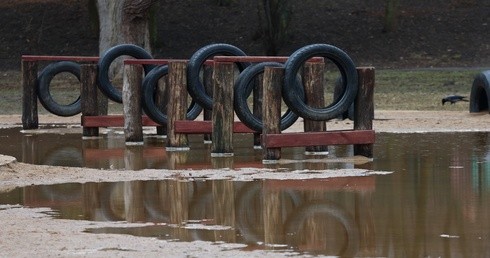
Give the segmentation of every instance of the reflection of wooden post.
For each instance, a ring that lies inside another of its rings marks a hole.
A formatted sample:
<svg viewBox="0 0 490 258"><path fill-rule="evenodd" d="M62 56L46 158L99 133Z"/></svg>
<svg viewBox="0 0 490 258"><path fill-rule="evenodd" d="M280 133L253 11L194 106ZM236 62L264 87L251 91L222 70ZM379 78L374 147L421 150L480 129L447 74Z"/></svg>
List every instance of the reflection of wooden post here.
<svg viewBox="0 0 490 258"><path fill-rule="evenodd" d="M38 142L38 137L35 133L34 135L23 135L22 140L22 157L21 161L25 163L36 164L38 164L39 159Z"/></svg>
<svg viewBox="0 0 490 258"><path fill-rule="evenodd" d="M187 135L175 133L175 121L186 119L187 107L187 96L186 65L186 61L173 61L168 63L169 69L168 77L169 98L168 96L169 102L167 108L167 116L168 120L167 127L167 151L178 151L189 150Z"/></svg>
<svg viewBox="0 0 490 258"><path fill-rule="evenodd" d="M375 71L374 67L364 67L358 68L359 86L358 93L354 103L354 130L372 130L373 121L374 117L374 100L373 100L375 81ZM360 155L365 156L371 158L373 157L373 144L358 144L354 146L354 155Z"/></svg>
<svg viewBox="0 0 490 258"><path fill-rule="evenodd" d="M205 89L206 94L209 96L213 96L213 77L212 79L213 73L213 67L209 65L205 65L204 68L203 77L203 81ZM204 109L203 112L203 117L205 121L209 121L212 120L212 111L210 110ZM211 143L212 139L210 134L204 134L204 143Z"/></svg>
<svg viewBox="0 0 490 258"><path fill-rule="evenodd" d="M212 183L212 191L214 203L213 210L214 208L214 220L216 225L231 226L229 227L235 228L236 221L235 220L235 207L234 188L233 181L223 180L214 180ZM224 231L218 231L214 234L216 235L215 240L224 241L233 243L236 241L236 237L235 230L228 230Z"/></svg>
<svg viewBox="0 0 490 258"><path fill-rule="evenodd" d="M141 105L141 90L142 74L143 70L141 65L136 65L124 64L124 74L122 95L124 119L124 130L126 142L126 145L143 144L142 116Z"/></svg>
<svg viewBox="0 0 490 258"><path fill-rule="evenodd" d="M171 203L170 201L170 223L179 226L184 222L188 220L189 208L189 195L188 182L176 181L168 180L168 186ZM177 227L175 232L179 239L189 239L189 235L187 230L181 227Z"/></svg>
<svg viewBox="0 0 490 258"><path fill-rule="evenodd" d="M145 168L144 162L143 151L143 146L127 146L125 150L124 155L125 168L131 170L140 170Z"/></svg>
<svg viewBox="0 0 490 258"><path fill-rule="evenodd" d="M126 220L129 222L133 222L144 221L145 215L145 211L143 197L143 181L130 181L128 182L124 182L124 196L125 210Z"/></svg>
<svg viewBox="0 0 490 258"><path fill-rule="evenodd" d="M23 91L22 102L22 119L23 129L38 129L38 120L37 97L37 73L38 67L36 61L27 61L21 60L22 82Z"/></svg>
<svg viewBox="0 0 490 258"><path fill-rule="evenodd" d="M98 69L96 64L82 64L80 67L80 90L81 92L80 97L82 117L85 116L95 116L99 115L98 104L99 103L98 99L97 74L97 69ZM87 127L83 126L83 137L95 137L99 135L99 127Z"/></svg>
<svg viewBox="0 0 490 258"><path fill-rule="evenodd" d="M264 222L264 238L266 246L277 244L284 243L283 233L284 229L281 210L282 210L280 192L275 190L264 190L263 203L264 201L264 216L263 214Z"/></svg>
<svg viewBox="0 0 490 258"><path fill-rule="evenodd" d="M325 63L311 63L307 62L304 66L303 71L303 80L305 91L305 97L309 106L317 108L320 108L324 106L324 95L323 84ZM304 132L317 132L326 131L326 121L315 121L304 119ZM305 148L305 154L328 154L328 146L309 146Z"/></svg>
<svg viewBox="0 0 490 258"><path fill-rule="evenodd" d="M90 220L95 220L96 216L96 212L101 208L99 192L99 184L91 182L87 182L89 183L82 184L83 204L83 219Z"/></svg>
<svg viewBox="0 0 490 258"><path fill-rule="evenodd" d="M263 78L263 103L262 107L263 123L263 130L262 135L264 143L268 133L275 134L280 133L281 101L281 90L284 77L284 69L275 67L265 67ZM267 148L267 146L263 146L263 162L278 160L281 158L281 148Z"/></svg>
<svg viewBox="0 0 490 258"><path fill-rule="evenodd" d="M177 169L177 165L186 163L188 158L188 152L167 152L168 162L168 169Z"/></svg>
<svg viewBox="0 0 490 258"><path fill-rule="evenodd" d="M234 67L234 63L222 62L214 62L214 76L213 97L212 128L212 151L211 156L214 157L233 156L233 122L234 118L233 99Z"/></svg>

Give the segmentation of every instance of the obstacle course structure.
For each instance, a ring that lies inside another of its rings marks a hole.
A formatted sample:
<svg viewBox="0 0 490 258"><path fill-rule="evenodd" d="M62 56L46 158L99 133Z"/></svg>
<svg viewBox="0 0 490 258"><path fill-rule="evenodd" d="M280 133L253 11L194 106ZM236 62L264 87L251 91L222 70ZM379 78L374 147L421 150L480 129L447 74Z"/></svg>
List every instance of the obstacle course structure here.
<svg viewBox="0 0 490 258"><path fill-rule="evenodd" d="M374 115L373 93L374 85L374 67L357 68L347 54L339 48L325 44L316 44L303 47L288 57L248 56L236 47L225 44L208 45L199 50L188 60L154 59L140 47L126 44L111 48L99 57L58 57L22 56L23 88L23 129L34 129L38 127L37 108L37 98L52 113L62 116L67 116L82 113L81 123L84 128L84 136L97 136L99 127L124 127L127 143L143 142L142 126L156 126L167 133L167 151L188 150L187 134L206 134L211 136L212 144L211 156L233 156L233 133L252 133L258 136L264 152L264 160L280 160L280 149L286 147L306 147L309 152L325 152L327 145L354 145L354 154L371 157L375 135L371 125ZM60 72L71 72L79 78L81 85L80 98L67 106L58 105L49 95L49 80ZM325 61L331 61L340 72L342 88L330 105L324 107L323 91L324 93L323 76L325 69ZM124 72L123 87L120 91L110 82L108 74L109 66L118 56L131 56L137 59L124 60ZM343 116L349 109L353 109L354 128L350 130L326 131L325 121ZM112 101L123 104L123 115L102 115L97 108L100 95L97 88ZM301 116L305 123L305 132L293 133L282 132L294 123ZM37 61L63 61L49 66L37 77ZM248 108L247 99L253 92L254 112ZM195 121L203 109L208 113L204 121ZM281 116L281 101L287 104L288 110ZM235 112L240 121L235 121Z"/></svg>

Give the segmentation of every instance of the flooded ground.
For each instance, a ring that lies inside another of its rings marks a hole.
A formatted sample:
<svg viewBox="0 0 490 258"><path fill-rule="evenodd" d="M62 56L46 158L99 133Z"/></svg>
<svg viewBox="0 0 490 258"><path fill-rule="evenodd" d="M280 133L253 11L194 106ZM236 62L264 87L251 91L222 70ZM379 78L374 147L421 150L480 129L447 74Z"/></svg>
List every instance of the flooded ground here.
<svg viewBox="0 0 490 258"><path fill-rule="evenodd" d="M298 169L310 174L324 169L355 168L393 172L334 178L238 180L234 179L208 180L204 178L176 178L169 180L157 180L28 186L0 194L0 204L19 204L31 207L49 207L51 217L75 220L106 221L124 221L144 224L132 227L86 227L86 232L94 233L125 234L183 242L202 240L218 243L243 244L233 248L244 250L269 250L289 254L312 254L366 257L378 256L393 257L490 257L490 134L483 132L446 133L377 133L373 162L353 162L340 159L353 155L350 146L330 147L328 156L304 156L302 148L286 149L283 156L286 161L296 160L300 162L284 162L272 168L286 172ZM28 163L98 168L141 169L160 169L265 167L261 162L261 152L253 149L251 136L236 137L234 158L211 159L209 155L209 146L202 143L202 136L192 137L190 152L165 152L164 140L157 137L146 137L144 146L125 148L123 136L112 131L99 140L81 140L80 134L20 134L16 128L0 130L1 143L0 152Z"/></svg>

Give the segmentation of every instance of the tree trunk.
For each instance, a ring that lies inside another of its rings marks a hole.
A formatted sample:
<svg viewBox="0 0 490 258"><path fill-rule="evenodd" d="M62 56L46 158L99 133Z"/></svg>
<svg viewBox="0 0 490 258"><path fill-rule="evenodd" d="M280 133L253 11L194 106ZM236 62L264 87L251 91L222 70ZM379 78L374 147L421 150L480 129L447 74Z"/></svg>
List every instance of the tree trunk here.
<svg viewBox="0 0 490 258"><path fill-rule="evenodd" d="M396 30L397 28L398 18L398 14L399 0L386 0L385 16L383 32L391 32Z"/></svg>
<svg viewBox="0 0 490 258"><path fill-rule="evenodd" d="M259 0L258 3L259 25L261 30L261 33L266 51L266 55L270 55L275 56L286 42L288 36L288 32L292 10L292 0Z"/></svg>

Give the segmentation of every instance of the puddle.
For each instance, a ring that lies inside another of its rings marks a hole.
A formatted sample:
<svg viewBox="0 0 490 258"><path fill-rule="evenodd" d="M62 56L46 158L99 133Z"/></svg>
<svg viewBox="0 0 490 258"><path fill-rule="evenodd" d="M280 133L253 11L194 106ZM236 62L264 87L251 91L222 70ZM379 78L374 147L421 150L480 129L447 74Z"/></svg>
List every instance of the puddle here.
<svg viewBox="0 0 490 258"><path fill-rule="evenodd" d="M145 226L125 227L86 228L86 232L121 234L159 238L174 241L205 241L246 244L243 250L262 249L309 254L373 257L479 257L490 255L490 151L490 133L447 133L401 134L379 133L374 151L375 161L359 165L346 161L322 162L315 156L315 162L307 162L302 150L290 150L285 154L288 160L304 160L292 165L285 161L285 169L312 169L308 173L327 168L346 167L367 167L376 171L394 171L389 174L317 179L266 179L247 182L224 180L207 180L203 179L72 184L29 186L0 194L0 204L19 204L30 207L50 207L54 217L74 220L143 222ZM99 150L118 150L120 156L111 156L95 161L86 152L95 146L82 141L79 135L27 135L10 136L0 151L4 151L5 145L11 146L8 155L16 156L20 160L31 160L40 164L44 162L76 166L103 167L114 166L126 169L127 152L122 137L108 135L97 143ZM184 160L171 164L169 151L165 153L162 139L146 138L145 147L135 153L143 158L137 167L164 168L214 166L201 137L191 140L191 148ZM259 164L260 152L253 151L251 138L243 137L230 164ZM334 159L349 156L351 151L349 147L331 148L330 157ZM153 149L162 156L144 153Z"/></svg>

